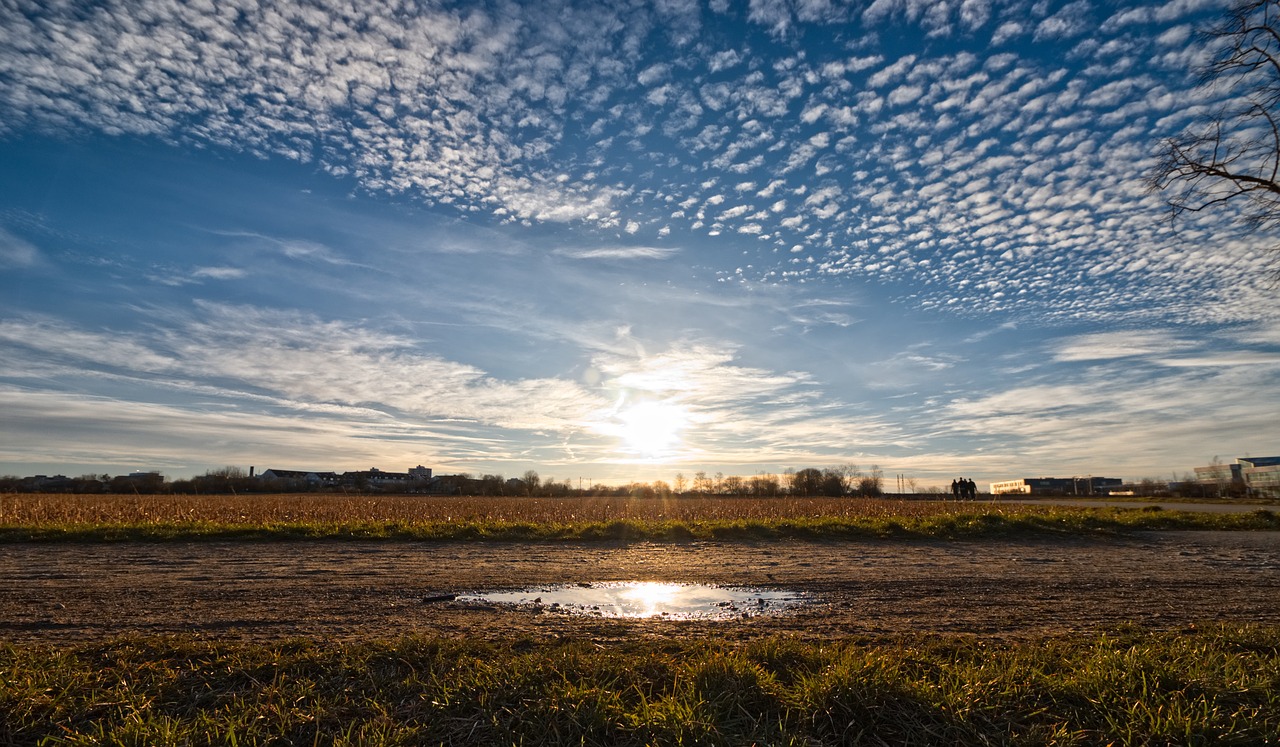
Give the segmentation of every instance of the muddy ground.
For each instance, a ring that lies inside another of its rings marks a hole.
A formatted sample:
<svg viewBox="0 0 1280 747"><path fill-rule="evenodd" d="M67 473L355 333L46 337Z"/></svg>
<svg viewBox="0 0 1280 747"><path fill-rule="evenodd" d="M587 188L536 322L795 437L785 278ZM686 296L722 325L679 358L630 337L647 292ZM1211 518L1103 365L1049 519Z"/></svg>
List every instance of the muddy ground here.
<svg viewBox="0 0 1280 747"><path fill-rule="evenodd" d="M106 544L25 544L0 546L0 640L61 642L84 641L131 633L194 633L239 639L268 640L303 636L348 639L393 637L410 633L459 638L628 640L643 637L702 636L739 640L771 635L813 638L905 632L942 632L1014 637L1107 629L1128 621L1159 630L1217 621L1280 622L1280 533L1164 532L1101 538L1074 537L968 541L889 541L637 544L569 543L541 544L354 542L194 542ZM463 604L438 598L458 593L563 583L646 580L785 588L806 592L815 603L791 614L721 622L631 621L569 616L539 609Z"/></svg>

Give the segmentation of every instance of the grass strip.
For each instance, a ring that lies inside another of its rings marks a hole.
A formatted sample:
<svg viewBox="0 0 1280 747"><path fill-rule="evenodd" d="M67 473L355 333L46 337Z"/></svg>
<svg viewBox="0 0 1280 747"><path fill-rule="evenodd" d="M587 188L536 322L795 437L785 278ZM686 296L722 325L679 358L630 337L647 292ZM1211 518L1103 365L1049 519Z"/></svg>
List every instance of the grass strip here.
<svg viewBox="0 0 1280 747"><path fill-rule="evenodd" d="M1247 513L1229 514L1166 511L1153 507L1136 509L1003 510L893 517L805 517L770 519L659 520L623 519L607 521L543 522L490 519L450 521L331 521L238 522L169 520L93 523L65 522L0 525L0 543L29 542L104 542L192 540L293 540L336 539L423 541L653 541L824 539L974 539L1049 534L1090 535L1148 530L1280 530L1280 513L1264 509Z"/></svg>
<svg viewBox="0 0 1280 747"><path fill-rule="evenodd" d="M1259 745L1280 743L1280 627L1216 626L1176 633L1123 629L1107 634L991 644L971 637L901 637L816 643L772 639L734 646L697 640L638 642L607 647L584 643L488 643L418 638L362 643L300 641L268 645L180 637L132 638L72 647L0 644L0 744L493 744L675 745L970 744L996 745L1189 744Z"/></svg>

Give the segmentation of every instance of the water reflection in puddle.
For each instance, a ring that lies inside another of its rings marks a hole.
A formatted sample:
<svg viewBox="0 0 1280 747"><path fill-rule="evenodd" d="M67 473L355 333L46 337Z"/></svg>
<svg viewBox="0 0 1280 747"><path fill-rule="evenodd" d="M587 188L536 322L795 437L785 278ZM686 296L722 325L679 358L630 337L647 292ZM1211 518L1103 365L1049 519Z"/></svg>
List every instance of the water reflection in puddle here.
<svg viewBox="0 0 1280 747"><path fill-rule="evenodd" d="M553 612L614 618L640 618L659 617L670 619L726 620L758 615L774 615L797 609L809 601L802 593L792 591L653 582L609 582L603 583L549 586L513 591L458 595L457 602L534 606Z"/></svg>

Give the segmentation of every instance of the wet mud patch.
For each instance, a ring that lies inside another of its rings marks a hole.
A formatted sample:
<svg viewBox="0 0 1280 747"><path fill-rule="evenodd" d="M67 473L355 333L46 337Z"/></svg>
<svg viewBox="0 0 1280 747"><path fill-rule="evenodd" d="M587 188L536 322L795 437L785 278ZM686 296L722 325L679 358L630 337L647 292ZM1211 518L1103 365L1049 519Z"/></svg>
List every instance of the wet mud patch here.
<svg viewBox="0 0 1280 747"><path fill-rule="evenodd" d="M1280 532L1194 532L1172 531L1094 537L1060 536L957 541L798 541L643 543L611 542L532 544L513 542L441 543L374 541L215 541L129 544L105 543L0 544L0 577L9 582L0 596L0 640L91 640L129 633L190 633L261 640L307 637L369 639L415 634L474 640L551 639L625 641L641 638L708 636L727 641L776 636L823 640L856 635L909 632L959 632L1006 637L1107 629L1130 622L1154 629L1178 629L1203 622L1270 622L1280 618ZM613 583L622 580L801 593L814 602L782 615L750 614L751 595L729 621L661 616L628 618L599 615L551 614L552 599L524 606L456 602L476 590L521 590L531 604L542 590Z"/></svg>

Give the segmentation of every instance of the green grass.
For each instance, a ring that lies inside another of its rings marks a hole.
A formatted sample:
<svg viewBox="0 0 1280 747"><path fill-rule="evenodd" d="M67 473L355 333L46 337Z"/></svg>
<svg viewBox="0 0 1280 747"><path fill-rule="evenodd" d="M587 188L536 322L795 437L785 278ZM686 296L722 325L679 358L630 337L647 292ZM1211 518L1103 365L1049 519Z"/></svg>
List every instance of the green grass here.
<svg viewBox="0 0 1280 747"><path fill-rule="evenodd" d="M638 642L604 648L587 643L478 643L419 638L353 644L301 641L269 645L176 638L137 638L74 646L0 645L0 744L360 744L819 745L823 744L1144 745L1198 744L1259 745L1280 743L1280 627L1232 626L1163 634L1127 628L1107 635L993 643L967 637L901 637L816 643L770 640L735 646L696 640Z"/></svg>
<svg viewBox="0 0 1280 747"><path fill-rule="evenodd" d="M1264 510L1238 514L1223 514L1165 511L1153 507L1141 509L1029 509L1003 508L998 510L907 516L833 517L828 516L748 519L670 520L622 519L607 521L512 521L500 519L470 519L451 521L318 521L312 520L256 522L162 520L106 523L53 522L0 525L0 542L114 541L158 541L188 539L255 539L259 540L338 539L433 541L586 541L629 540L642 541L915 538L956 539L1056 534L1083 535L1151 530L1280 530L1280 513Z"/></svg>

